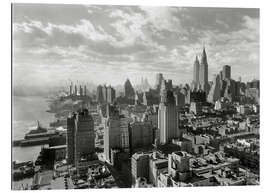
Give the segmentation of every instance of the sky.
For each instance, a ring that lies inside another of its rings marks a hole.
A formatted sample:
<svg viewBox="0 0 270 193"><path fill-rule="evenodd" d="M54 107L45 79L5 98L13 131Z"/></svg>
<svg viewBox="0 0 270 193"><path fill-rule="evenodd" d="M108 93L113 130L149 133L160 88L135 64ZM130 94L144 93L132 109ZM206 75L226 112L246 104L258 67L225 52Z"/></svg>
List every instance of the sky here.
<svg viewBox="0 0 270 193"><path fill-rule="evenodd" d="M200 56L204 45L207 53L209 70L209 81L221 70L223 65L230 65L232 70L232 78L237 79L240 75L243 81L249 81L253 79L259 79L259 9L235 8L207 8L185 7L158 7L91 5L21 4L13 4L13 21L12 25L13 41L13 82L15 86L48 86L68 84L69 81L78 82L92 82L96 84L122 85L128 77L132 84L138 84L143 76L151 85L155 85L155 73L162 73L166 79L172 79L174 85L192 82L193 65L196 55Z"/></svg>

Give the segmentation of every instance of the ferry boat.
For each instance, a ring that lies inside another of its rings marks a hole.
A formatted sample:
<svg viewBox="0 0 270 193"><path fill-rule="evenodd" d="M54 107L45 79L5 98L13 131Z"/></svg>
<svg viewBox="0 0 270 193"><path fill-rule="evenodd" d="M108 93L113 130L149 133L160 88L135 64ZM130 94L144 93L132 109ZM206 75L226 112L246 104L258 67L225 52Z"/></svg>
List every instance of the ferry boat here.
<svg viewBox="0 0 270 193"><path fill-rule="evenodd" d="M49 130L41 126L40 122L37 119L37 125L36 129L32 129L27 133L25 135L24 139L34 139L39 138L48 137L56 135L56 134L55 130Z"/></svg>

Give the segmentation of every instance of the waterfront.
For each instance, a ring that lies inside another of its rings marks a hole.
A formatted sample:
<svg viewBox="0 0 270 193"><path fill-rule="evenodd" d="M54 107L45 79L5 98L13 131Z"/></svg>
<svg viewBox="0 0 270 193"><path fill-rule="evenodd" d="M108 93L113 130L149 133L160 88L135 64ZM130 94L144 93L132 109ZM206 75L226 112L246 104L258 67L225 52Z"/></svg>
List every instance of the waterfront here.
<svg viewBox="0 0 270 193"><path fill-rule="evenodd" d="M50 122L54 120L54 114L46 112L48 109L48 104L45 97L37 96L13 96L13 111L12 130L13 128L12 135L12 139L15 140L22 139L27 131L28 132L31 127L35 127L37 124L36 120L39 120L43 127L48 127ZM34 161L40 152L41 146L32 146L30 147L13 147L12 152L13 160L23 161L32 160Z"/></svg>

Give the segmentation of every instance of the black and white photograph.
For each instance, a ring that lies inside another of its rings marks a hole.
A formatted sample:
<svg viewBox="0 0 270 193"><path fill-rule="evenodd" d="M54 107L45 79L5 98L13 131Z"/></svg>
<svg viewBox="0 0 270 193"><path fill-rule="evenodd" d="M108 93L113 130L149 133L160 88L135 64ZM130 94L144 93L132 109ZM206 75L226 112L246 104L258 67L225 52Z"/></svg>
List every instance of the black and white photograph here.
<svg viewBox="0 0 270 193"><path fill-rule="evenodd" d="M240 7L151 6L138 5L61 4L11 3L11 72L11 186L11 190L37 190L127 188L191 187L213 186L260 186L260 8Z"/></svg>

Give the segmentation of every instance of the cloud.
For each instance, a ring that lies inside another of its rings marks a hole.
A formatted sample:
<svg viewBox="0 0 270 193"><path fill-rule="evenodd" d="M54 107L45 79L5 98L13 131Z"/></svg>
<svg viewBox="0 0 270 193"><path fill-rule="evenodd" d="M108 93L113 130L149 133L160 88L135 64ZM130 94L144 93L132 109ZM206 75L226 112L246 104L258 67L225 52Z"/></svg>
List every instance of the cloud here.
<svg viewBox="0 0 270 193"><path fill-rule="evenodd" d="M16 7L14 15L13 32L13 45L14 61L16 68L16 80L25 79L25 83L29 81L27 77L22 77L27 71L39 74L40 80L55 74L55 80L62 80L70 76L82 80L89 80L119 84L129 76L134 80L139 76L147 76L154 81L153 73L162 72L174 80L175 84L191 82L194 57L201 54L203 43L206 47L209 64L209 77L219 71L224 64L232 65L233 78L244 72L258 76L259 52L259 17L257 9L194 8L159 7L123 6L67 6L57 5L45 7L41 5L33 7L25 5ZM30 10L38 10L41 14Z"/></svg>

